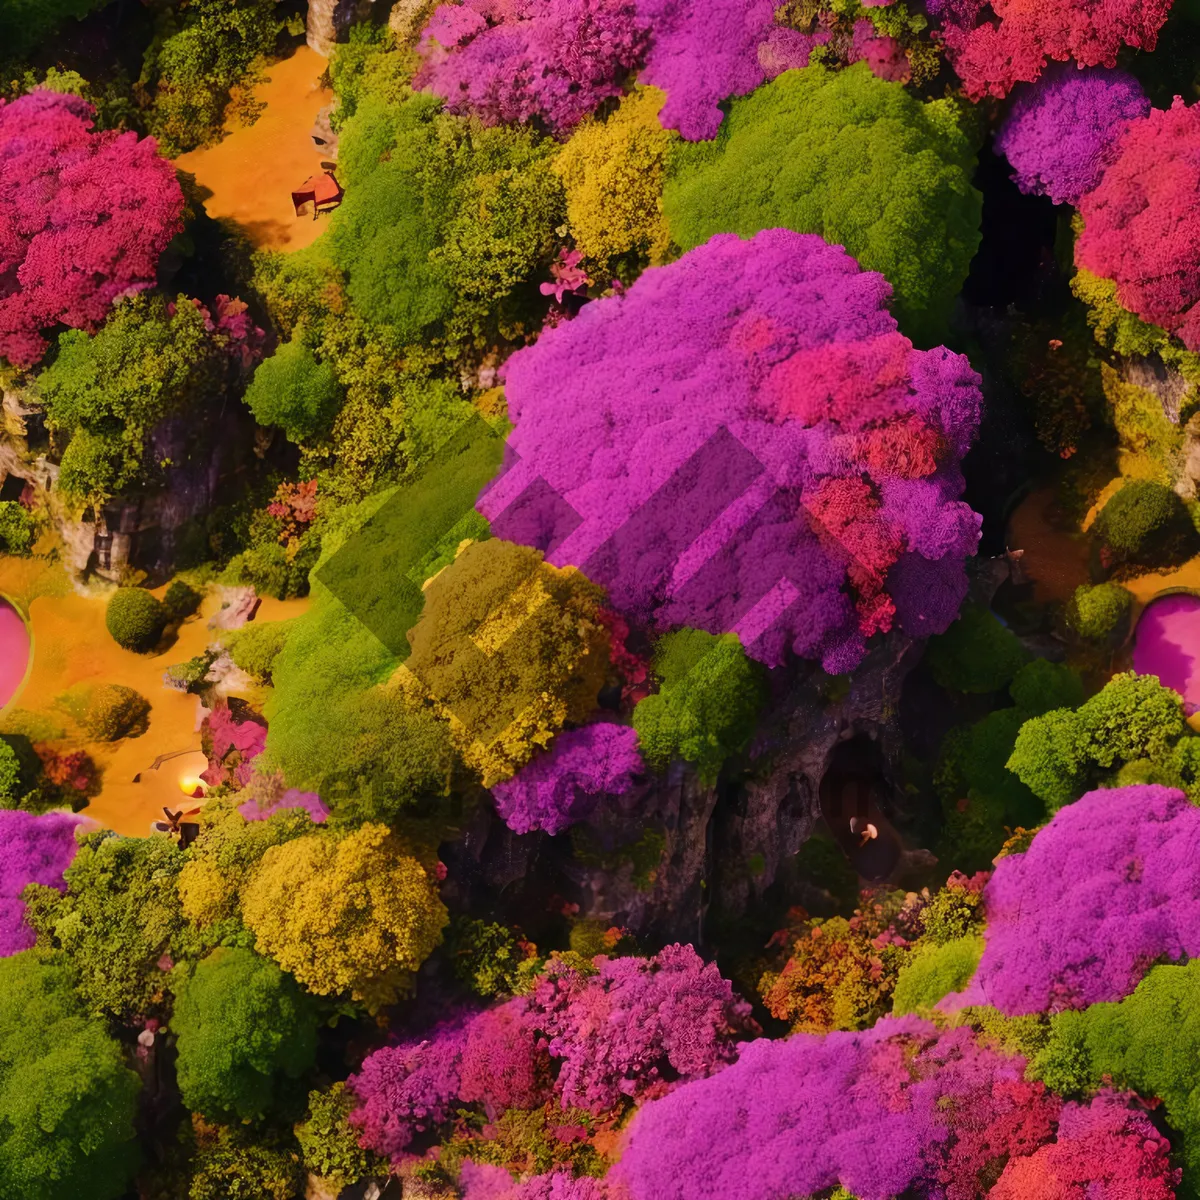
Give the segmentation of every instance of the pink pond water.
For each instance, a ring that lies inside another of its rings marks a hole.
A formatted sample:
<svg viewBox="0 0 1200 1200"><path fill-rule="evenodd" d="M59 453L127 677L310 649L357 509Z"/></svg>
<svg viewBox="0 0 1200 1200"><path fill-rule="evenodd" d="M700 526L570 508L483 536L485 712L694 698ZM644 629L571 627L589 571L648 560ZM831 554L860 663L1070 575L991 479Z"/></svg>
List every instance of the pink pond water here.
<svg viewBox="0 0 1200 1200"><path fill-rule="evenodd" d="M0 709L13 698L25 677L30 653L30 639L26 625L18 613L4 600L0 598Z"/></svg>
<svg viewBox="0 0 1200 1200"><path fill-rule="evenodd" d="M1188 594L1176 594L1154 601L1147 607L1138 621L1133 654L1134 669L1140 674L1155 674L1164 685L1176 690L1184 699L1188 714L1200 710L1200 597Z"/></svg>

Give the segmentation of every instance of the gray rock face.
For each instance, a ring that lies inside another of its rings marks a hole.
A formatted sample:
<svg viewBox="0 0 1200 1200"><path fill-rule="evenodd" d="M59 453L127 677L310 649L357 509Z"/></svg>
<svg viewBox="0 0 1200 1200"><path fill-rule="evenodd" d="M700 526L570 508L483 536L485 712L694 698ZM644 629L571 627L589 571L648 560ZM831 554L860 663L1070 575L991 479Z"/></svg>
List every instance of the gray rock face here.
<svg viewBox="0 0 1200 1200"><path fill-rule="evenodd" d="M349 27L370 17L374 0L309 0L306 24L306 40L309 47L324 57L328 57L337 42L346 40Z"/></svg>

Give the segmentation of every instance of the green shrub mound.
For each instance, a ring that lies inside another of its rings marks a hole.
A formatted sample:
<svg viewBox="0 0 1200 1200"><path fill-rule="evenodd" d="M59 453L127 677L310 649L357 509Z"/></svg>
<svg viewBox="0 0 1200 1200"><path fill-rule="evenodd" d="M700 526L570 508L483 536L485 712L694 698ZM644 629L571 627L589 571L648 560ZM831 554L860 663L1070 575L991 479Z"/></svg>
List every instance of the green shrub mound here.
<svg viewBox="0 0 1200 1200"><path fill-rule="evenodd" d="M116 642L125 649L137 652L147 652L156 646L168 621L168 613L163 603L143 588L121 587L110 598L106 612L106 627Z"/></svg>
<svg viewBox="0 0 1200 1200"><path fill-rule="evenodd" d="M289 441L301 443L327 432L339 408L341 391L334 368L329 362L319 362L303 343L293 340L282 345L275 354L260 364L245 395L245 401L259 425L281 427Z"/></svg>
<svg viewBox="0 0 1200 1200"><path fill-rule="evenodd" d="M1147 480L1134 480L1124 484L1107 502L1094 523L1094 533L1100 547L1102 566L1163 567L1181 564L1200 548L1200 537L1181 498L1166 485Z"/></svg>
<svg viewBox="0 0 1200 1200"><path fill-rule="evenodd" d="M1125 588L1113 583L1103 583L1095 586L1083 585L1077 588L1067 609L1066 620L1070 629L1084 639L1102 643L1121 641L1127 632L1133 597Z"/></svg>

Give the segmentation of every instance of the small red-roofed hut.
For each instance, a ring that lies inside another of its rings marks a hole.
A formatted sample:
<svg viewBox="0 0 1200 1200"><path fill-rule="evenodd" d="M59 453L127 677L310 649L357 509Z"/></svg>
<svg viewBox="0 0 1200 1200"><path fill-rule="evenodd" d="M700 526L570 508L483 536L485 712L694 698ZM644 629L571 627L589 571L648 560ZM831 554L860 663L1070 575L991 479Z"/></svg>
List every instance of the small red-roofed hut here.
<svg viewBox="0 0 1200 1200"><path fill-rule="evenodd" d="M298 189L292 191L291 195L297 216L301 215L302 206L310 201L313 205L314 221L321 211L328 211L340 204L344 192L331 172L325 171L309 177Z"/></svg>

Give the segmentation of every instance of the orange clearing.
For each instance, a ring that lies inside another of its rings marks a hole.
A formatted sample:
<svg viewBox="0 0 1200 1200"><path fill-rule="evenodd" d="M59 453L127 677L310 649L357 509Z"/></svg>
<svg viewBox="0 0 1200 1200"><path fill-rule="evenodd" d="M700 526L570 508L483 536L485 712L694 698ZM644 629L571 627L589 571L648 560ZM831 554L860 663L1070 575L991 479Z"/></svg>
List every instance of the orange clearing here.
<svg viewBox="0 0 1200 1200"><path fill-rule="evenodd" d="M1023 550L1022 569L1033 584L1035 598L1041 602L1069 600L1079 585L1089 582L1086 545L1081 538L1055 526L1051 515L1057 498L1054 487L1045 487L1033 491L1018 507L1010 518L1008 544L1010 550Z"/></svg>
<svg viewBox="0 0 1200 1200"><path fill-rule="evenodd" d="M268 68L268 78L254 90L254 98L267 106L253 126L233 128L219 144L185 154L174 160L177 167L194 175L207 196L203 206L212 218L229 218L238 223L256 248L291 251L311 244L326 227L326 216L315 221L310 210L297 218L289 194L319 169L323 157L309 134L319 109L333 100L332 92L317 85L328 62L305 45L288 58Z"/></svg>
<svg viewBox="0 0 1200 1200"><path fill-rule="evenodd" d="M112 743L89 742L82 745L102 772L102 787L83 812L104 826L124 835L145 836L165 804L174 808L191 807L179 784L182 777L204 770L199 728L203 713L198 697L164 687L162 676L167 667L200 655L220 634L208 628L208 620L221 606L216 594L207 595L198 614L184 623L175 642L161 652L143 655L124 650L115 643L104 625L107 594L81 595L68 587L36 588L34 598L26 604L21 595L29 596L30 562L0 557L0 592L6 592L24 607L33 631L33 658L29 678L13 700L13 707L56 715L52 702L68 688L80 682L115 683L136 689L152 705L146 734ZM277 601L264 598L255 620L272 621L295 617L307 608L308 600ZM178 755L154 770L153 765L161 755ZM43 566L42 571L62 575L61 568ZM160 599L166 587L157 590Z"/></svg>

